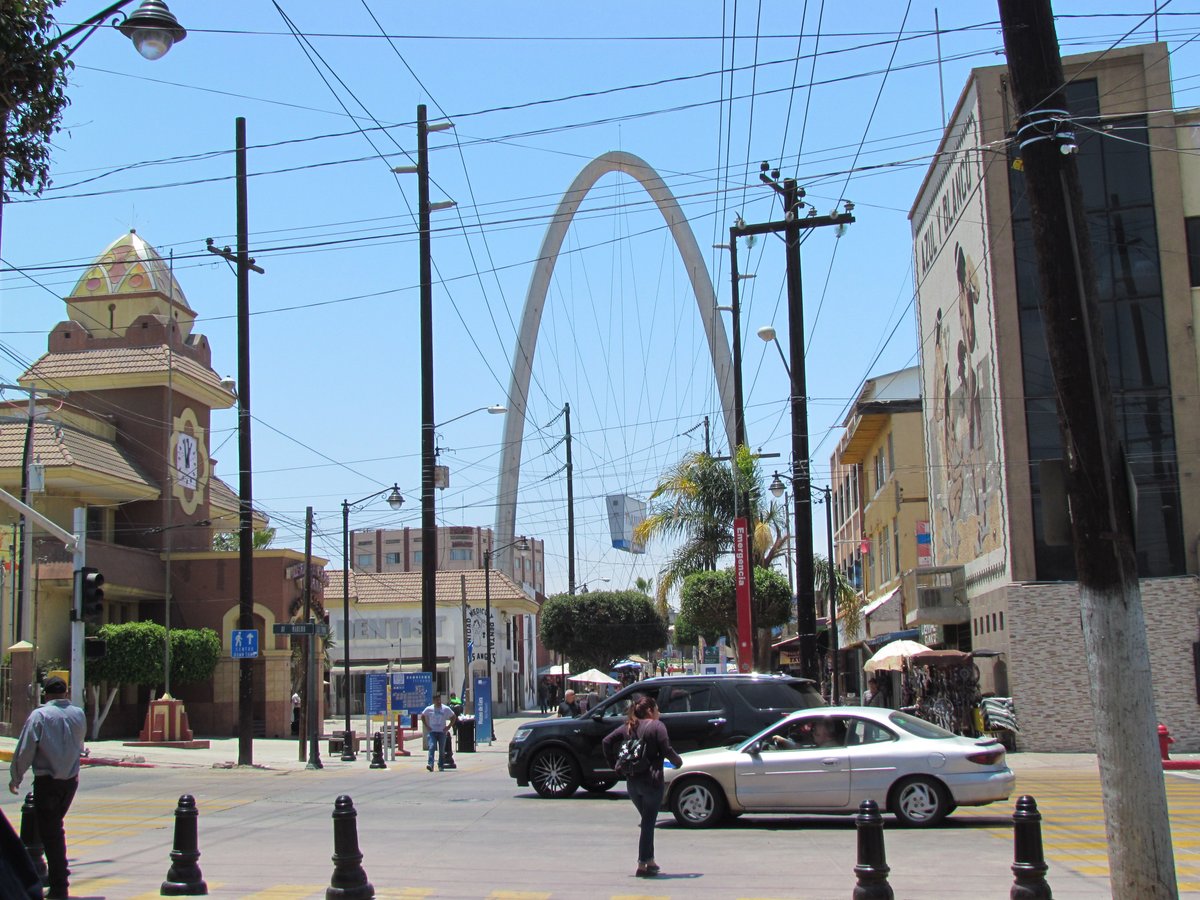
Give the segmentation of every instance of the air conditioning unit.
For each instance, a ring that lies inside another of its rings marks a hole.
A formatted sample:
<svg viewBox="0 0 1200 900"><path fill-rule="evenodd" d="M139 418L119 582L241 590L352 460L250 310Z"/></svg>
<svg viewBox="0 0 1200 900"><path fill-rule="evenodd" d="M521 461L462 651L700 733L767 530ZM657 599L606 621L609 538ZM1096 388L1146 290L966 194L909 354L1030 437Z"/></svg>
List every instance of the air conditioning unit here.
<svg viewBox="0 0 1200 900"><path fill-rule="evenodd" d="M923 608L946 607L956 605L955 593L952 586L925 586L918 589L917 607Z"/></svg>

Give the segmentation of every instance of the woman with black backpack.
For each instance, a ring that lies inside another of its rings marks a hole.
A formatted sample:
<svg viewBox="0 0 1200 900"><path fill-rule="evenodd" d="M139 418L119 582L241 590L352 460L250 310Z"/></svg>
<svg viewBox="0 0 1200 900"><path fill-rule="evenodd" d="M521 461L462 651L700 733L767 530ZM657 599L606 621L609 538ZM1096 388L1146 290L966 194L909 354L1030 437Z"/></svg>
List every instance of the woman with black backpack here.
<svg viewBox="0 0 1200 900"><path fill-rule="evenodd" d="M604 754L619 774L625 777L627 792L640 816L640 833L638 863L635 875L639 877L653 877L661 871L654 859L654 830L663 799L663 758L676 767L683 762L672 746L666 728L659 720L659 712L655 698L643 696L631 704L625 725L617 728L603 740Z"/></svg>

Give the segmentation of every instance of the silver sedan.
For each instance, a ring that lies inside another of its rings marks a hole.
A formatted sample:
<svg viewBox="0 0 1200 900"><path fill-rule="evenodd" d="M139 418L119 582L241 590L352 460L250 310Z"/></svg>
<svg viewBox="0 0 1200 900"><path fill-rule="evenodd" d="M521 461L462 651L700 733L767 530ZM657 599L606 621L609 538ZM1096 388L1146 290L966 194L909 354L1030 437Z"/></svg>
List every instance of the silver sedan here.
<svg viewBox="0 0 1200 900"><path fill-rule="evenodd" d="M862 800L871 799L909 826L936 825L958 805L982 805L1009 798L1016 778L1005 762L1005 749L995 740L960 737L926 721L896 710L861 707L827 707L796 712L747 740L730 747L684 753L682 767L665 769L667 806L681 825L694 828L711 827L730 815L746 813L856 813Z"/></svg>

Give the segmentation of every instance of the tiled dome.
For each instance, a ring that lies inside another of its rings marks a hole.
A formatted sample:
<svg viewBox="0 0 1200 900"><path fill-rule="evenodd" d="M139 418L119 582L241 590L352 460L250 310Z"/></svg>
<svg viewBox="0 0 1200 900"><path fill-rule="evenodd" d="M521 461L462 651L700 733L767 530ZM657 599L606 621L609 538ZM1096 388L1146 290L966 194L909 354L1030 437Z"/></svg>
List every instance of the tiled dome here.
<svg viewBox="0 0 1200 900"><path fill-rule="evenodd" d="M67 299L82 299L113 295L158 292L177 305L191 309L178 282L171 273L170 268L155 249L132 230L113 241L97 258L80 279Z"/></svg>

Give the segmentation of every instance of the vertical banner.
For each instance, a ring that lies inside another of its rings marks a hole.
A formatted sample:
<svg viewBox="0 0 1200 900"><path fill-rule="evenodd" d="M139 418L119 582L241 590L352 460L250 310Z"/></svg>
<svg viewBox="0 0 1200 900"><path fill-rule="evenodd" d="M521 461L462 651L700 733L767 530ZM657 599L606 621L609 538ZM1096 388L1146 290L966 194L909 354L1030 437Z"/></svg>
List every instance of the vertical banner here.
<svg viewBox="0 0 1200 900"><path fill-rule="evenodd" d="M491 679L487 677L476 677L474 681L475 734L477 745L486 741L490 742L492 733L492 702Z"/></svg>
<svg viewBox="0 0 1200 900"><path fill-rule="evenodd" d="M752 650L753 643L750 580L750 563L748 539L748 524L746 518L735 518L734 523L735 586L738 635L738 667L740 672L750 673L753 667Z"/></svg>

